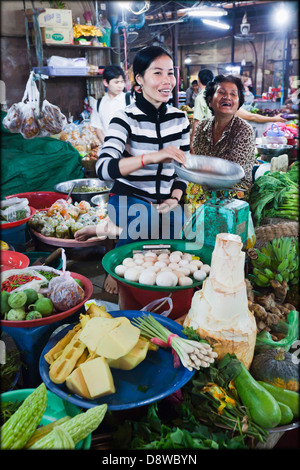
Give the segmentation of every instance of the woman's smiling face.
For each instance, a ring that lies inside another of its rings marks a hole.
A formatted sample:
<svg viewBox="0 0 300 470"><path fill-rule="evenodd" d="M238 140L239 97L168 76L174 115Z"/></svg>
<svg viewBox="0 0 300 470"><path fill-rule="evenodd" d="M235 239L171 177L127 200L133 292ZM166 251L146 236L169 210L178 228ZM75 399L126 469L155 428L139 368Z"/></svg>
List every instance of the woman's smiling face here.
<svg viewBox="0 0 300 470"><path fill-rule="evenodd" d="M217 87L211 101L210 106L213 110L215 114L219 113L231 115L235 114L238 109L239 103L239 94L237 86L231 82L221 82Z"/></svg>
<svg viewBox="0 0 300 470"><path fill-rule="evenodd" d="M173 61L169 56L163 55L154 60L145 71L143 76L138 74L136 77L137 82L142 86L142 91L144 98L157 108L163 103L169 101L171 93L176 83L174 72Z"/></svg>

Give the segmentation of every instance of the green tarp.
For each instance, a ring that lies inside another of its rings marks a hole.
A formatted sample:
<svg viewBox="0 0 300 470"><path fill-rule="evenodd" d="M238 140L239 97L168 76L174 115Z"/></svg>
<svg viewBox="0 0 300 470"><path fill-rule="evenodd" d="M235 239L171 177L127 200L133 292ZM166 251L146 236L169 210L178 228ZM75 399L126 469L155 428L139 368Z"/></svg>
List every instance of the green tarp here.
<svg viewBox="0 0 300 470"><path fill-rule="evenodd" d="M6 113L1 112L1 198L13 194L36 191L54 191L54 186L59 183L73 179L84 178L83 170L80 162L81 158L77 150L70 144L51 137L45 137L29 139L24 139L21 134L12 134L3 127L2 121Z"/></svg>

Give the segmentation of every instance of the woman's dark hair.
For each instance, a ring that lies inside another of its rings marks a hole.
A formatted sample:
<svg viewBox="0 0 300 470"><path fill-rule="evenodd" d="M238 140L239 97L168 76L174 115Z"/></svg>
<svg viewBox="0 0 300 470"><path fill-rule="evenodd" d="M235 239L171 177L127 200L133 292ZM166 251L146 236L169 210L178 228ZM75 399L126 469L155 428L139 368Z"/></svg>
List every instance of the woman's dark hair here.
<svg viewBox="0 0 300 470"><path fill-rule="evenodd" d="M145 72L153 61L164 55L169 56L173 60L172 56L164 49L159 46L148 46L150 47L145 47L138 51L133 61L133 71L135 83L137 85L136 79L136 75L140 75L143 76Z"/></svg>
<svg viewBox="0 0 300 470"><path fill-rule="evenodd" d="M212 81L208 82L205 88L205 100L211 111L213 114L213 111L210 105L211 102L214 94L217 88L221 83L225 82L234 83L237 87L238 91L239 101L238 109L243 105L244 101L244 87L242 82L241 79L235 76L231 75L223 76L225 75L220 74L215 77Z"/></svg>

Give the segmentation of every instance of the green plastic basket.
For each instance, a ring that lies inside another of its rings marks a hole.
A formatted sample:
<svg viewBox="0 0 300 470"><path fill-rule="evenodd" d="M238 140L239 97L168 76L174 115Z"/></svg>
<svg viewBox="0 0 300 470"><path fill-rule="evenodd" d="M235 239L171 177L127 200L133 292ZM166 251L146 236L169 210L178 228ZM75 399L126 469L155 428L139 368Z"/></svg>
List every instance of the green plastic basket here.
<svg viewBox="0 0 300 470"><path fill-rule="evenodd" d="M40 423L42 425L46 425L54 421L62 418L66 416L74 417L81 412L81 408L67 401L62 399L47 389L47 407L43 416ZM33 388L29 388L25 389L15 390L1 394L1 402L20 402L26 399L35 389ZM76 445L75 449L82 449L86 450L90 449L91 445L91 434L82 440Z"/></svg>
<svg viewBox="0 0 300 470"><path fill-rule="evenodd" d="M199 286L203 282L194 280L192 285L186 286L165 287L157 286L151 286L135 282L129 281L117 275L114 270L117 265L122 264L122 261L127 257L132 257L132 252L135 250L142 250L144 245L171 245L170 251L180 251L189 253L195 256L199 256L201 260L206 264L209 264L211 260L211 254L205 251L204 247L200 247L196 243L183 240L149 240L147 241L140 241L124 245L116 248L105 254L102 260L102 266L111 276L121 282L134 287L145 290L160 291L176 291L193 288Z"/></svg>

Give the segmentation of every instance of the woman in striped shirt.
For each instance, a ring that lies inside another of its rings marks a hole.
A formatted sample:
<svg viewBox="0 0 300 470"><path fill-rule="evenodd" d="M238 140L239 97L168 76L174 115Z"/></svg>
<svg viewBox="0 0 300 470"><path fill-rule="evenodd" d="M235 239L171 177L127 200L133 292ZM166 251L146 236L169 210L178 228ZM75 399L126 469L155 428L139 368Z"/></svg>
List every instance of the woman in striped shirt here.
<svg viewBox="0 0 300 470"><path fill-rule="evenodd" d="M167 104L176 82L172 58L162 47L151 46L141 49L137 54L133 63L133 69L136 85L140 86L141 92L136 94L136 101L115 114L109 125L109 129L96 166L97 175L102 180L114 180L108 204L108 216L117 226L122 228L117 246L137 240L148 239L180 238L183 222L183 212L179 203L186 187L186 182L178 178L175 172L173 162L174 160L184 165L190 148L190 128L188 119L184 112ZM75 237L79 240L85 236L83 231L78 231ZM116 287L109 289L106 281L106 290L116 293Z"/></svg>

